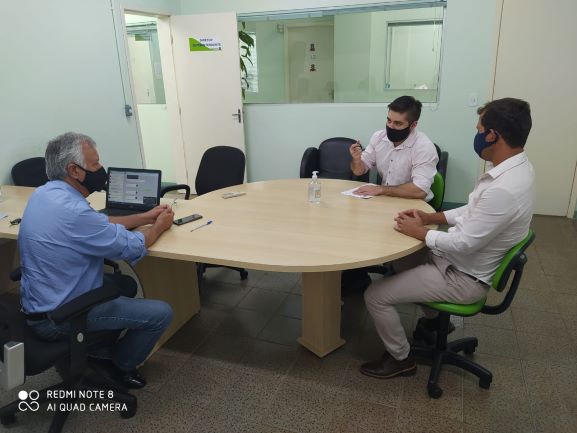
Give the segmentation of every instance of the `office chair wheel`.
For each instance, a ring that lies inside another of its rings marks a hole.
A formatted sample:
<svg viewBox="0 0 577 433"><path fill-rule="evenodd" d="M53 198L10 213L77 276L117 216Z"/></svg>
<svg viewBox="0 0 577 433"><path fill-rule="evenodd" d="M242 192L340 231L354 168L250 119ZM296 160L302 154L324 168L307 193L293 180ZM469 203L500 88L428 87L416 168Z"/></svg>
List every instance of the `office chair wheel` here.
<svg viewBox="0 0 577 433"><path fill-rule="evenodd" d="M427 388L429 397L434 398L432 399L437 399L441 397L443 393L443 390L436 384L428 384Z"/></svg>
<svg viewBox="0 0 577 433"><path fill-rule="evenodd" d="M245 270L241 270L240 273L241 280L246 280L248 277L248 272Z"/></svg>
<svg viewBox="0 0 577 433"><path fill-rule="evenodd" d="M479 379L479 386L484 389L489 389L491 384L491 380L483 379Z"/></svg>
<svg viewBox="0 0 577 433"><path fill-rule="evenodd" d="M11 414L4 414L0 415L0 423L4 426L8 426L14 424L16 421L16 415L13 413L9 413Z"/></svg>

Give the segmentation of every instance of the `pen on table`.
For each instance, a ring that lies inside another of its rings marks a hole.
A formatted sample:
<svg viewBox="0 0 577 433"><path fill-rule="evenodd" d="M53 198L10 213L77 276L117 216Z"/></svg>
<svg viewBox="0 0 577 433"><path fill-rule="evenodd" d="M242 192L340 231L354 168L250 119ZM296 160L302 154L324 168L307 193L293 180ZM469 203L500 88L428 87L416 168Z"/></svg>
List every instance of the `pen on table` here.
<svg viewBox="0 0 577 433"><path fill-rule="evenodd" d="M198 229L209 225L213 223L213 222L214 221L210 220L205 223L190 230L190 232L194 231Z"/></svg>

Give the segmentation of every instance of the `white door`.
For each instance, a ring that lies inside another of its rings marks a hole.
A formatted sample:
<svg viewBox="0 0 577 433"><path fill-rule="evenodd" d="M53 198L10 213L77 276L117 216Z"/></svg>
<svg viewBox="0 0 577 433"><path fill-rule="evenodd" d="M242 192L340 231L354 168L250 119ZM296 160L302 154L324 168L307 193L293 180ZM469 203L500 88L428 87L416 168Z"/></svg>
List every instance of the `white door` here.
<svg viewBox="0 0 577 433"><path fill-rule="evenodd" d="M161 50L166 46L166 30L169 26L172 39L172 60L174 67L174 87L167 90L167 104L171 113L173 134L174 139L178 141L176 148L181 148L184 155L184 162L180 161L181 168L185 170L186 182L193 188L201 157L208 148L221 145L236 147L245 152L239 58L239 46L236 13L220 13L216 14L171 16L167 23L159 23L158 27ZM163 71L167 70L163 56Z"/></svg>
<svg viewBox="0 0 577 433"><path fill-rule="evenodd" d="M504 0L495 79L494 98L517 97L528 101L531 105L533 125L526 147L527 154L535 168L537 179L537 194L536 213L557 216L573 215L575 203L570 207L570 200L577 160L577 136L575 129L577 90L577 27L574 22L577 15L577 2L573 0L558 0L554 3L542 1L528 2L524 0Z"/></svg>

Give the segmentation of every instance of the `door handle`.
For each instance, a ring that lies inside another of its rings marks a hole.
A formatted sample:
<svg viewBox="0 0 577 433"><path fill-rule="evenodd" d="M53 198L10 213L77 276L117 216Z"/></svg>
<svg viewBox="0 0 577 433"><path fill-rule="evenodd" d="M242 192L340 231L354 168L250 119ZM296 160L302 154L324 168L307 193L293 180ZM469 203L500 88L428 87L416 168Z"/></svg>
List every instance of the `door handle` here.
<svg viewBox="0 0 577 433"><path fill-rule="evenodd" d="M237 113L232 114L232 116L237 118L239 124L240 123L242 122L242 118L241 111L242 110L238 109Z"/></svg>

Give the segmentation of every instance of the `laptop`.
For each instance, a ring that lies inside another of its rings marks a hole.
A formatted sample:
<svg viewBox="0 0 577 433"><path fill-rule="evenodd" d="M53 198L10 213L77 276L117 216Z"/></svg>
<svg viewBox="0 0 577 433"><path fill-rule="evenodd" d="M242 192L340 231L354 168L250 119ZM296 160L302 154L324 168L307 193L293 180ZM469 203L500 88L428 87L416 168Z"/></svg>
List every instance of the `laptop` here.
<svg viewBox="0 0 577 433"><path fill-rule="evenodd" d="M161 171L157 170L124 168L116 168L110 167L108 170L108 181L106 195L106 208L99 211L110 216L122 216L145 212L157 206L160 202L161 180Z"/></svg>

